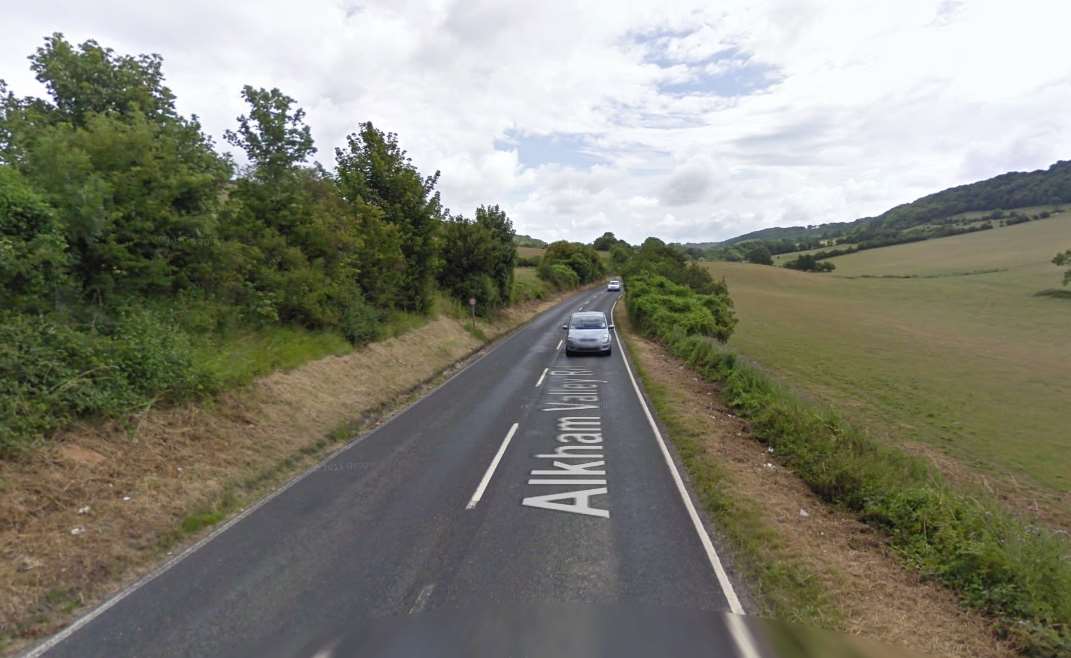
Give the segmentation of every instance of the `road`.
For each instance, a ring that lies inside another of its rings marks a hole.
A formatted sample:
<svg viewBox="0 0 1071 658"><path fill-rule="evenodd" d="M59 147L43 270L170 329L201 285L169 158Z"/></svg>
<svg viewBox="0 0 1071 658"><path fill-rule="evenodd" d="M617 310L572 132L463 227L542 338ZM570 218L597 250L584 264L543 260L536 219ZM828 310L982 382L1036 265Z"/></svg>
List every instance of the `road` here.
<svg viewBox="0 0 1071 658"><path fill-rule="evenodd" d="M34 651L50 656L326 656L339 638L375 621L465 610L469 616L553 606L637 606L643 609L718 612L739 606L684 498L636 389L616 338L612 357L564 355L560 326L575 309L610 311L618 293L587 290L539 316L420 401L354 443L155 576L117 597L74 627ZM729 630L704 638L706 655L743 655Z"/></svg>

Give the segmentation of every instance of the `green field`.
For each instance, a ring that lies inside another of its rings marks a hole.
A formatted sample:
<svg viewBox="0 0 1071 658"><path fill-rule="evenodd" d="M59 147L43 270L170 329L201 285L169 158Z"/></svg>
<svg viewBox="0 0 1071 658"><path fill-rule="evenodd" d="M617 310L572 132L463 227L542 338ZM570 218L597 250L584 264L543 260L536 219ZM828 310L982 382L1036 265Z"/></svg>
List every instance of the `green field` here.
<svg viewBox="0 0 1071 658"><path fill-rule="evenodd" d="M1071 247L1071 211L1052 218L978 233L870 250L833 259L838 268L834 274L809 274L779 268L727 262L707 263L712 272L727 279L741 322L729 344L807 395L832 404L873 433L890 441L916 441L932 446L996 480L1011 480L1042 495L1042 503L1060 506L1055 516L1071 519L1071 307L1071 299L1037 296L1038 291L1060 287L1061 271L1049 262L1057 252Z"/></svg>
<svg viewBox="0 0 1071 658"><path fill-rule="evenodd" d="M516 248L517 250L518 256L529 258L535 256L542 256L545 251L545 248L537 247L530 247L520 246Z"/></svg>

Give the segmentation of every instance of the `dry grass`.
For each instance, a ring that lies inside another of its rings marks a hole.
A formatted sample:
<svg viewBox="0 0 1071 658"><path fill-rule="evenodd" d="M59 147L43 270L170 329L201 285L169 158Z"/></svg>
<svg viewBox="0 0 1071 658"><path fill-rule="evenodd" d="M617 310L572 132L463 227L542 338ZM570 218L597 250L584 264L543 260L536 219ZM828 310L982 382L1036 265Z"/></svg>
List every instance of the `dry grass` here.
<svg viewBox="0 0 1071 658"><path fill-rule="evenodd" d="M405 399L406 394L484 345L476 335L499 336L556 302L550 301L508 309L494 323L480 322L476 333L454 318L439 318L396 338L375 343L347 355L324 358L290 371L274 373L211 403L151 410L127 423L83 424L60 434L48 447L31 453L22 461L0 463L0 651L5 641L17 643L59 630L76 609L95 603L122 584L145 574L168 548L172 548L315 463L339 443L326 439L361 416L385 412Z"/></svg>
<svg viewBox="0 0 1071 658"><path fill-rule="evenodd" d="M1010 648L995 640L986 620L959 607L953 594L935 583L926 582L892 556L880 534L845 512L823 504L800 479L784 468L766 466L775 461L760 443L750 437L747 423L735 417L722 402L716 385L700 380L686 366L650 341L635 336L631 339L632 353L642 366L646 376L669 393L665 399L675 416L689 419L689 430L698 430L704 437L704 448L729 474L732 496L763 503L758 507L763 525L777 532L779 548L815 575L841 613L835 630L936 656L959 657L999 657L1016 655Z"/></svg>

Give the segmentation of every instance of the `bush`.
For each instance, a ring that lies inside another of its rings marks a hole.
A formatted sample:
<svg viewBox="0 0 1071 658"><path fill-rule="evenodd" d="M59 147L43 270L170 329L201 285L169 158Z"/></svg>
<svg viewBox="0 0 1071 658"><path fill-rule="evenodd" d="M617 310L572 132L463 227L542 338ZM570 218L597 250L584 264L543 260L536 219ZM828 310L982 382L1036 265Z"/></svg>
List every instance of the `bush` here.
<svg viewBox="0 0 1071 658"><path fill-rule="evenodd" d="M835 265L830 262L818 259L816 254L803 254L794 259L784 263L784 268L810 272L829 272L835 270Z"/></svg>
<svg viewBox="0 0 1071 658"><path fill-rule="evenodd" d="M567 265L559 263L547 265L541 265L538 274L539 277L558 290L563 290L575 288L580 285L580 278L575 271Z"/></svg>
<svg viewBox="0 0 1071 658"><path fill-rule="evenodd" d="M12 314L0 317L0 455L11 456L28 446L36 439L79 417L94 416L117 417L144 407L159 399L169 401L185 399L215 390L217 382L194 366L192 349L187 336L178 328L174 320L146 310L123 310L114 324L99 330L56 318Z"/></svg>
<svg viewBox="0 0 1071 658"><path fill-rule="evenodd" d="M362 297L356 296L344 303L339 324L343 335L352 345L359 345L373 341L381 336L383 319L379 311L366 302Z"/></svg>
<svg viewBox="0 0 1071 658"><path fill-rule="evenodd" d="M700 294L688 287L677 284L660 275L641 274L629 276L626 283L626 293L630 315L641 331L665 340L679 336L698 336L711 337L725 343L731 335L737 321L727 294Z"/></svg>
<svg viewBox="0 0 1071 658"><path fill-rule="evenodd" d="M538 270L539 277L559 289L573 288L591 282L605 274L605 267L601 258L596 250L588 245L559 241L549 245L543 255ZM572 271L573 277L565 273L563 267Z"/></svg>

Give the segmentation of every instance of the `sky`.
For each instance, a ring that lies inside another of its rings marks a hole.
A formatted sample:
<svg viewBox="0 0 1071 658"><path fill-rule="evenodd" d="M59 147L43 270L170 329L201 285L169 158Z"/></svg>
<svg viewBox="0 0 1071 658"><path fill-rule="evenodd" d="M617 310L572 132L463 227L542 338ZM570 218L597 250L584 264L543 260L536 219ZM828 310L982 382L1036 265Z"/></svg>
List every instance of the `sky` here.
<svg viewBox="0 0 1071 658"><path fill-rule="evenodd" d="M242 85L278 87L305 107L322 164L332 166L334 149L364 120L396 134L422 173L442 172L439 189L450 211L471 216L479 204L499 203L521 232L545 239L591 240L606 231L635 243L652 234L668 241L717 241L760 228L858 219L941 189L1010 171L1039 169L1071 156L1071 62L1065 52L1071 4L1052 0L789 0L520 2L373 0L185 0L180 3L133 0L5 2L0 30L0 76L19 95L44 95L25 58L56 30L76 43L91 38L124 54L159 52L180 113L197 115L218 143L243 111Z"/></svg>

